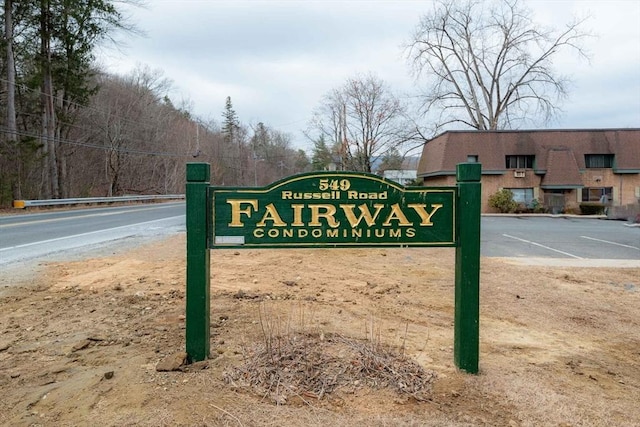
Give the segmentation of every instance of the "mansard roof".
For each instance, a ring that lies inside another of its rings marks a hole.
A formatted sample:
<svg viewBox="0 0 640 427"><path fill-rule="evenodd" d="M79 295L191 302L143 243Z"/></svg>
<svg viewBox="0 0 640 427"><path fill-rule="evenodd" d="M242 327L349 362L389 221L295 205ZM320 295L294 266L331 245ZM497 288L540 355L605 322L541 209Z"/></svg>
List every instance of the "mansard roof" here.
<svg viewBox="0 0 640 427"><path fill-rule="evenodd" d="M614 154L613 172L618 173L640 173L640 129L612 129L588 130L528 130L506 131L447 131L428 141L424 146L418 169L418 177L428 177L455 174L456 164L466 162L469 155L476 155L483 168L483 174L501 174L506 172L505 155L535 155L534 172L541 175L548 174L544 181L550 186L560 182L567 184L575 181L575 185L579 185L579 171L586 169L585 154Z"/></svg>

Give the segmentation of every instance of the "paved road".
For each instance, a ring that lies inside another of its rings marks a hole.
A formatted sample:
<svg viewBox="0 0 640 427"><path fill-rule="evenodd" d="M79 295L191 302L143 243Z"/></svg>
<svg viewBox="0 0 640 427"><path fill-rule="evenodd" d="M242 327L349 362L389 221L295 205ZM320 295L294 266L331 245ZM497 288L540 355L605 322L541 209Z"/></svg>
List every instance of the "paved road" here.
<svg viewBox="0 0 640 427"><path fill-rule="evenodd" d="M0 265L37 258L51 254L95 246L103 243L135 236L145 236L164 235L184 230L185 218L184 214L185 206L183 201L178 203L169 203L61 211L5 216L0 216Z"/></svg>
<svg viewBox="0 0 640 427"><path fill-rule="evenodd" d="M629 227L623 222L597 219L553 217L498 217L488 216L482 218L481 245L482 255L490 257L525 257L550 258L595 259L640 260L640 227Z"/></svg>
<svg viewBox="0 0 640 427"><path fill-rule="evenodd" d="M0 216L0 265L42 257L55 253L65 256L68 251L77 250L87 251L106 242L122 241L135 236L160 236L184 231L184 202L62 211L6 216ZM640 227L628 227L622 222L579 218L522 217L488 216L482 218L482 255L489 257L550 258L581 260L595 259L640 260Z"/></svg>

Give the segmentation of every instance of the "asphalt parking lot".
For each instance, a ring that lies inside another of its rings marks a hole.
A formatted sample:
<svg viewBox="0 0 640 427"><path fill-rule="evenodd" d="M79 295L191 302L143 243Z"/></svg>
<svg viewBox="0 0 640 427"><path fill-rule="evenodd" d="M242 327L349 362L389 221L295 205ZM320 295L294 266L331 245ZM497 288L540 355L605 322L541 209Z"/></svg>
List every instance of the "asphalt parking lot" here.
<svg viewBox="0 0 640 427"><path fill-rule="evenodd" d="M630 225L624 222L603 219L572 217L503 216L483 216L481 226L481 252L484 257L547 258L585 260L623 260L638 261L640 267L640 227Z"/></svg>

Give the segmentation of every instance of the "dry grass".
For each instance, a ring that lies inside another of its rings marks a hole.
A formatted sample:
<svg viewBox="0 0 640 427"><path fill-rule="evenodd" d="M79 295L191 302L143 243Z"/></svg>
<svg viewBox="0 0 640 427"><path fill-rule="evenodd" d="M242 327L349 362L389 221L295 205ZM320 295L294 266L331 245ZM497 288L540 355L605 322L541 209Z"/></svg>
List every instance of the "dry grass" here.
<svg viewBox="0 0 640 427"><path fill-rule="evenodd" d="M401 395L407 395L418 401L424 401L429 399L433 383L437 376L435 372L424 368L404 355L404 347L394 348L383 343L373 318L368 324L367 339L361 340L342 335L305 331L307 318L303 309L299 311L298 324L293 328L290 315L284 327L280 318L261 304L260 309L260 325L263 341L249 346L245 349L242 364L228 369L224 372L224 381L238 389L249 390L278 404L286 404L291 397L304 400L308 398L322 399L339 389L351 393L361 388L381 389L388 388Z"/></svg>

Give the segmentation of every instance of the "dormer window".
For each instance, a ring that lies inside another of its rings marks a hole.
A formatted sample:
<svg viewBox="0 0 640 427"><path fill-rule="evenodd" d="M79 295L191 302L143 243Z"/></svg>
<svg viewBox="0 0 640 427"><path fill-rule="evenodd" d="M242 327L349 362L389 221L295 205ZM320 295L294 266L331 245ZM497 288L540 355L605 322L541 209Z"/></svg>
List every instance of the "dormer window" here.
<svg viewBox="0 0 640 427"><path fill-rule="evenodd" d="M506 169L532 169L535 157L534 155L506 155Z"/></svg>
<svg viewBox="0 0 640 427"><path fill-rule="evenodd" d="M585 164L586 168L613 168L613 162L614 154L585 154Z"/></svg>

